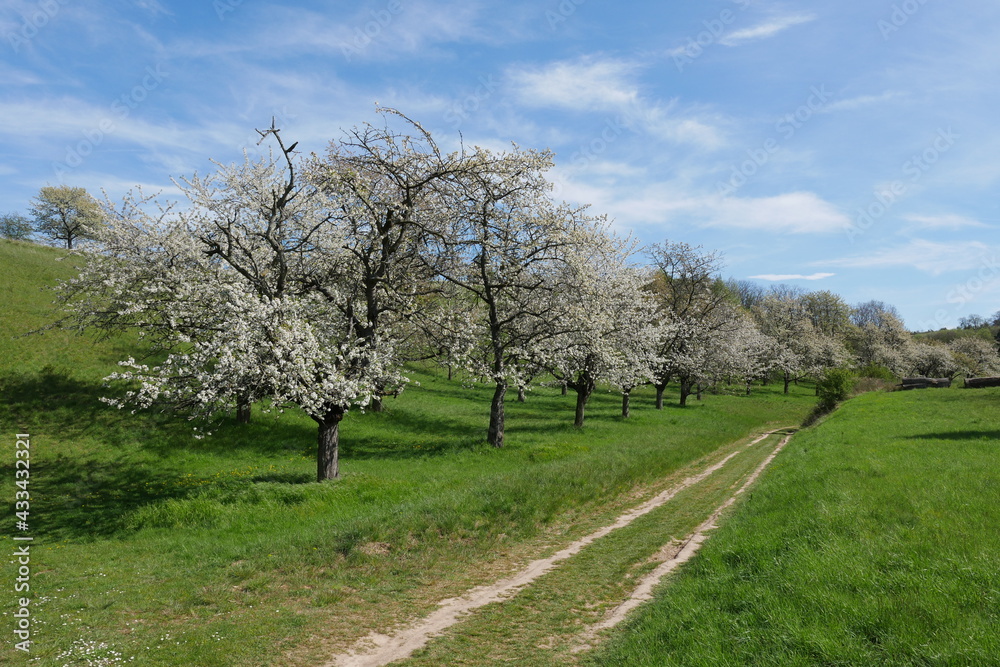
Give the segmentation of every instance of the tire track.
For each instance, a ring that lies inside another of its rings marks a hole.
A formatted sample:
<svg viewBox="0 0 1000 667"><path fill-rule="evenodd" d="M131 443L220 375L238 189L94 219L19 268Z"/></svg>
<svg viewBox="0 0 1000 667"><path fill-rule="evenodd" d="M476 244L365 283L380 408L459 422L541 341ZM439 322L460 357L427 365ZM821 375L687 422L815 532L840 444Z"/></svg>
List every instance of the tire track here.
<svg viewBox="0 0 1000 667"><path fill-rule="evenodd" d="M611 611L603 620L586 631L581 644L573 648L572 653L593 649L591 643L600 632L612 628L622 622L631 611L653 598L653 590L665 576L693 557L708 538L708 532L718 527L716 523L723 512L736 502L734 501L752 485L763 471L789 442L793 434L789 433L774 450L751 474L737 491L714 511L712 515L684 540L677 552L642 579L627 600Z"/></svg>
<svg viewBox="0 0 1000 667"><path fill-rule="evenodd" d="M407 657L428 643L432 638L460 621L462 616L482 606L510 598L527 585L553 569L556 565L578 553L588 545L616 530L629 525L637 519L662 506L682 491L703 481L722 468L745 449L754 446L774 434L784 432L788 429L778 429L759 436L744 447L658 495L619 516L616 521L574 542L551 556L533 561L515 574L491 584L471 589L461 596L441 601L437 610L414 624L406 627L391 635L373 632L363 639L353 651L338 656L321 667L379 667ZM773 458L786 442L786 438L755 472L744 486L729 500L730 504ZM708 521L713 523L726 504L718 509Z"/></svg>

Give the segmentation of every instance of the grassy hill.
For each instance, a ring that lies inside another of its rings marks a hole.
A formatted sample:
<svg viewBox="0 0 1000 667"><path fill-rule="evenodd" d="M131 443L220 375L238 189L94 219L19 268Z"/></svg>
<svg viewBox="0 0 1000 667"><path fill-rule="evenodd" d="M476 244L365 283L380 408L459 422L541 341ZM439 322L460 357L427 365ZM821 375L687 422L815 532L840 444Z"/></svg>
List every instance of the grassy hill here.
<svg viewBox="0 0 1000 667"><path fill-rule="evenodd" d="M437 601L488 580L513 563L568 541L636 501L662 477L755 430L799 422L815 401L807 387L783 397L779 387L762 389L753 396L709 396L699 405L655 411L651 392L634 394L632 419L619 417L619 397L607 392L595 395L585 429L572 429L573 399L545 387L508 406L508 446L498 451L483 445L491 390L447 381L431 367L412 368L413 385L382 414L350 414L342 425L342 481L313 483L315 425L302 414L254 415L254 423L244 427L222 416L207 439L192 438L192 424L182 416L113 410L98 400L110 391L100 380L134 350L128 337L100 342L65 332L21 335L55 320L51 293L42 288L73 275L73 264L60 251L24 243L0 242L0 495L14 525L15 433L31 433L31 495L33 658L49 664L215 665L308 664L374 629L432 608ZM7 643L0 651L0 662L24 660ZM5 561L0 577L13 582L15 565Z"/></svg>
<svg viewBox="0 0 1000 667"><path fill-rule="evenodd" d="M73 333L64 331L49 332L43 337L22 335L53 322L56 314L53 308L54 293L43 289L75 275L74 258L66 258L66 252L37 244L0 239L0 347L0 378L35 373L47 367L52 371L69 372L81 377L101 378L113 366L125 348L113 343L97 347L86 343Z"/></svg>

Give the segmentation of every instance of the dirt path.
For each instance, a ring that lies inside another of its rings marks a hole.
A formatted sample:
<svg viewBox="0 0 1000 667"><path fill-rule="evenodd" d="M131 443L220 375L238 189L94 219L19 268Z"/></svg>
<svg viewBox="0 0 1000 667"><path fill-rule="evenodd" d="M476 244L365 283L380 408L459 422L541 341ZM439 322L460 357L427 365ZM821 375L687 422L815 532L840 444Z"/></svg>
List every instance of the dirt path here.
<svg viewBox="0 0 1000 667"><path fill-rule="evenodd" d="M616 521L578 540L547 558L534 560L516 574L486 586L475 587L460 597L443 600L436 611L418 622L391 635L372 633L362 641L354 651L338 656L321 667L378 667L408 657L415 651L427 644L433 637L460 621L462 616L482 606L510 598L524 587L551 570L560 562L573 556L590 544L616 530L627 526L640 517L663 505L682 491L704 480L722 468L743 450L739 450L618 517ZM633 594L636 602L628 601L620 607L622 617L648 597L659 578L692 556L691 544L699 545L705 538L704 533L712 527L719 514L743 492L788 441L789 435L758 468L739 491L724 504L687 541L679 552L647 576ZM607 625L615 616L618 609L591 631L594 636L602 629L615 625L618 620ZM763 434L749 443L748 448L785 429L780 429ZM654 582L651 577L662 570ZM673 566L664 569L672 561Z"/></svg>
<svg viewBox="0 0 1000 667"><path fill-rule="evenodd" d="M604 620L590 628L581 639L581 644L574 648L574 653L591 649L592 643L601 631L612 628L624 620L631 611L653 598L653 590L665 576L694 556L708 537L708 531L718 527L716 523L723 511L732 505L740 495L746 491L791 439L792 435L788 434L775 449L754 471L737 491L714 511L712 515L689 536L672 550L672 554L655 569L642 579L627 600L607 614Z"/></svg>

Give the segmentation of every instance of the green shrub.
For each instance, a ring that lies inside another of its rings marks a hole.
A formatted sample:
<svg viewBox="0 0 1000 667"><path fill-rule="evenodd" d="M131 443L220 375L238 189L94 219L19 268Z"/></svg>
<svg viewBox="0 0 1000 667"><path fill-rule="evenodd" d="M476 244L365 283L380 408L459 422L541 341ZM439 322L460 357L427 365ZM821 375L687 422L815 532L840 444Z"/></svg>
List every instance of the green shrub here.
<svg viewBox="0 0 1000 667"><path fill-rule="evenodd" d="M817 390L820 406L832 410L836 405L849 397L854 388L857 377L851 370L840 368L830 368L825 370L817 384Z"/></svg>

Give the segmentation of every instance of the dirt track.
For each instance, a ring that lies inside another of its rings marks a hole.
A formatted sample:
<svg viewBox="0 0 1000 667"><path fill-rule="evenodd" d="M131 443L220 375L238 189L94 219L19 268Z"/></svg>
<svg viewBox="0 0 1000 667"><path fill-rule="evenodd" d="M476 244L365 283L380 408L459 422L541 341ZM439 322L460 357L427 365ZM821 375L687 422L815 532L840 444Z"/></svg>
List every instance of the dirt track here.
<svg viewBox="0 0 1000 667"><path fill-rule="evenodd" d="M434 637L461 620L463 615L488 604L508 599L529 584L551 570L559 563L573 556L590 544L616 530L627 526L640 517L665 504L680 492L706 479L740 454L739 450L618 517L616 521L576 541L549 557L533 561L515 574L489 585L477 587L459 597L441 601L437 610L421 620L390 635L373 633L360 642L353 652L337 656L322 667L376 667L406 658L425 645ZM602 621L586 631L577 650L586 650L600 632L621 622L631 610L652 597L652 591L661 578L692 557L707 537L721 513L747 489L790 439L789 434L746 480L744 484L713 513L694 533L668 552L667 557L653 572L643 578L627 600L609 613ZM750 447L783 430L779 429L762 435L745 446Z"/></svg>

